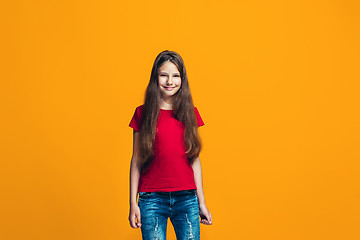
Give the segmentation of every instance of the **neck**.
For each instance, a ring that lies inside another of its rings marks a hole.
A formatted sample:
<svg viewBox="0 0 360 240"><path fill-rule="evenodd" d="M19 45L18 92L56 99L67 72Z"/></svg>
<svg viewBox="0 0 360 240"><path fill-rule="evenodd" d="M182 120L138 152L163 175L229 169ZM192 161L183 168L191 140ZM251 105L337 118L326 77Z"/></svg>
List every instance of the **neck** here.
<svg viewBox="0 0 360 240"><path fill-rule="evenodd" d="M160 108L163 109L170 109L168 110L172 109L172 99L166 99L160 98Z"/></svg>

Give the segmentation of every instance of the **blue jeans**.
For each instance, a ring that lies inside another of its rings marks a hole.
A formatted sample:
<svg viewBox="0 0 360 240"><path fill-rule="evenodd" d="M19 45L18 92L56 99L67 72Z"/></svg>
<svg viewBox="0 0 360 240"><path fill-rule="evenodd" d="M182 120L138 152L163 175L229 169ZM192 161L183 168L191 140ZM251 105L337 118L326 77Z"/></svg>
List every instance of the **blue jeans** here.
<svg viewBox="0 0 360 240"><path fill-rule="evenodd" d="M191 190L187 190L168 192L139 192L139 198L138 205L140 209L142 227L141 228L142 236L143 240L166 240L167 221L169 217L174 228L177 240L182 240L189 239L200 240L199 207L195 188Z"/></svg>

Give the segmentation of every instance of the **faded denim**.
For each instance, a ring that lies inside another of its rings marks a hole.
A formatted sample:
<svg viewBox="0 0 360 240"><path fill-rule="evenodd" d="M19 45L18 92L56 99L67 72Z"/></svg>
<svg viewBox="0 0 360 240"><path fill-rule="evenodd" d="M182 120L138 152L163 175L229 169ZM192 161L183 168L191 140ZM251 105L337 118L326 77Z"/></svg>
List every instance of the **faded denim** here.
<svg viewBox="0 0 360 240"><path fill-rule="evenodd" d="M200 240L199 207L195 188L191 190L187 190L168 192L139 192L139 198L138 205L140 209L142 227L141 228L142 236L143 240L165 240L166 238L167 222L169 217L174 228L177 240L182 240L189 239Z"/></svg>

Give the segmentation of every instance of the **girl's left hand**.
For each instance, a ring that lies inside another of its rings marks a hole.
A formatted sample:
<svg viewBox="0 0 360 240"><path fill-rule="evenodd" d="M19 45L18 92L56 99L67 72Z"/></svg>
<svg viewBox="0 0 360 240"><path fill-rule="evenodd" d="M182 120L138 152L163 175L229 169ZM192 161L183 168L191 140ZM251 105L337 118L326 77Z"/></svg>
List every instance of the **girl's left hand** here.
<svg viewBox="0 0 360 240"><path fill-rule="evenodd" d="M200 224L201 223L207 225L211 225L212 223L212 217L210 212L206 206L207 205L202 205L200 206L199 207L199 214L201 218Z"/></svg>

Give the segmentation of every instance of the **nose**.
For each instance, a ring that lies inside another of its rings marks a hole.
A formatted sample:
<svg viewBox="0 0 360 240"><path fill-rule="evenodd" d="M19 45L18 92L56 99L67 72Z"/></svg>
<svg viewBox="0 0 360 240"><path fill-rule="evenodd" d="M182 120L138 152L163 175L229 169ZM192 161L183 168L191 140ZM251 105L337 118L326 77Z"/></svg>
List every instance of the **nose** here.
<svg viewBox="0 0 360 240"><path fill-rule="evenodd" d="M166 83L169 85L171 85L173 82L172 76L169 76L167 79Z"/></svg>

